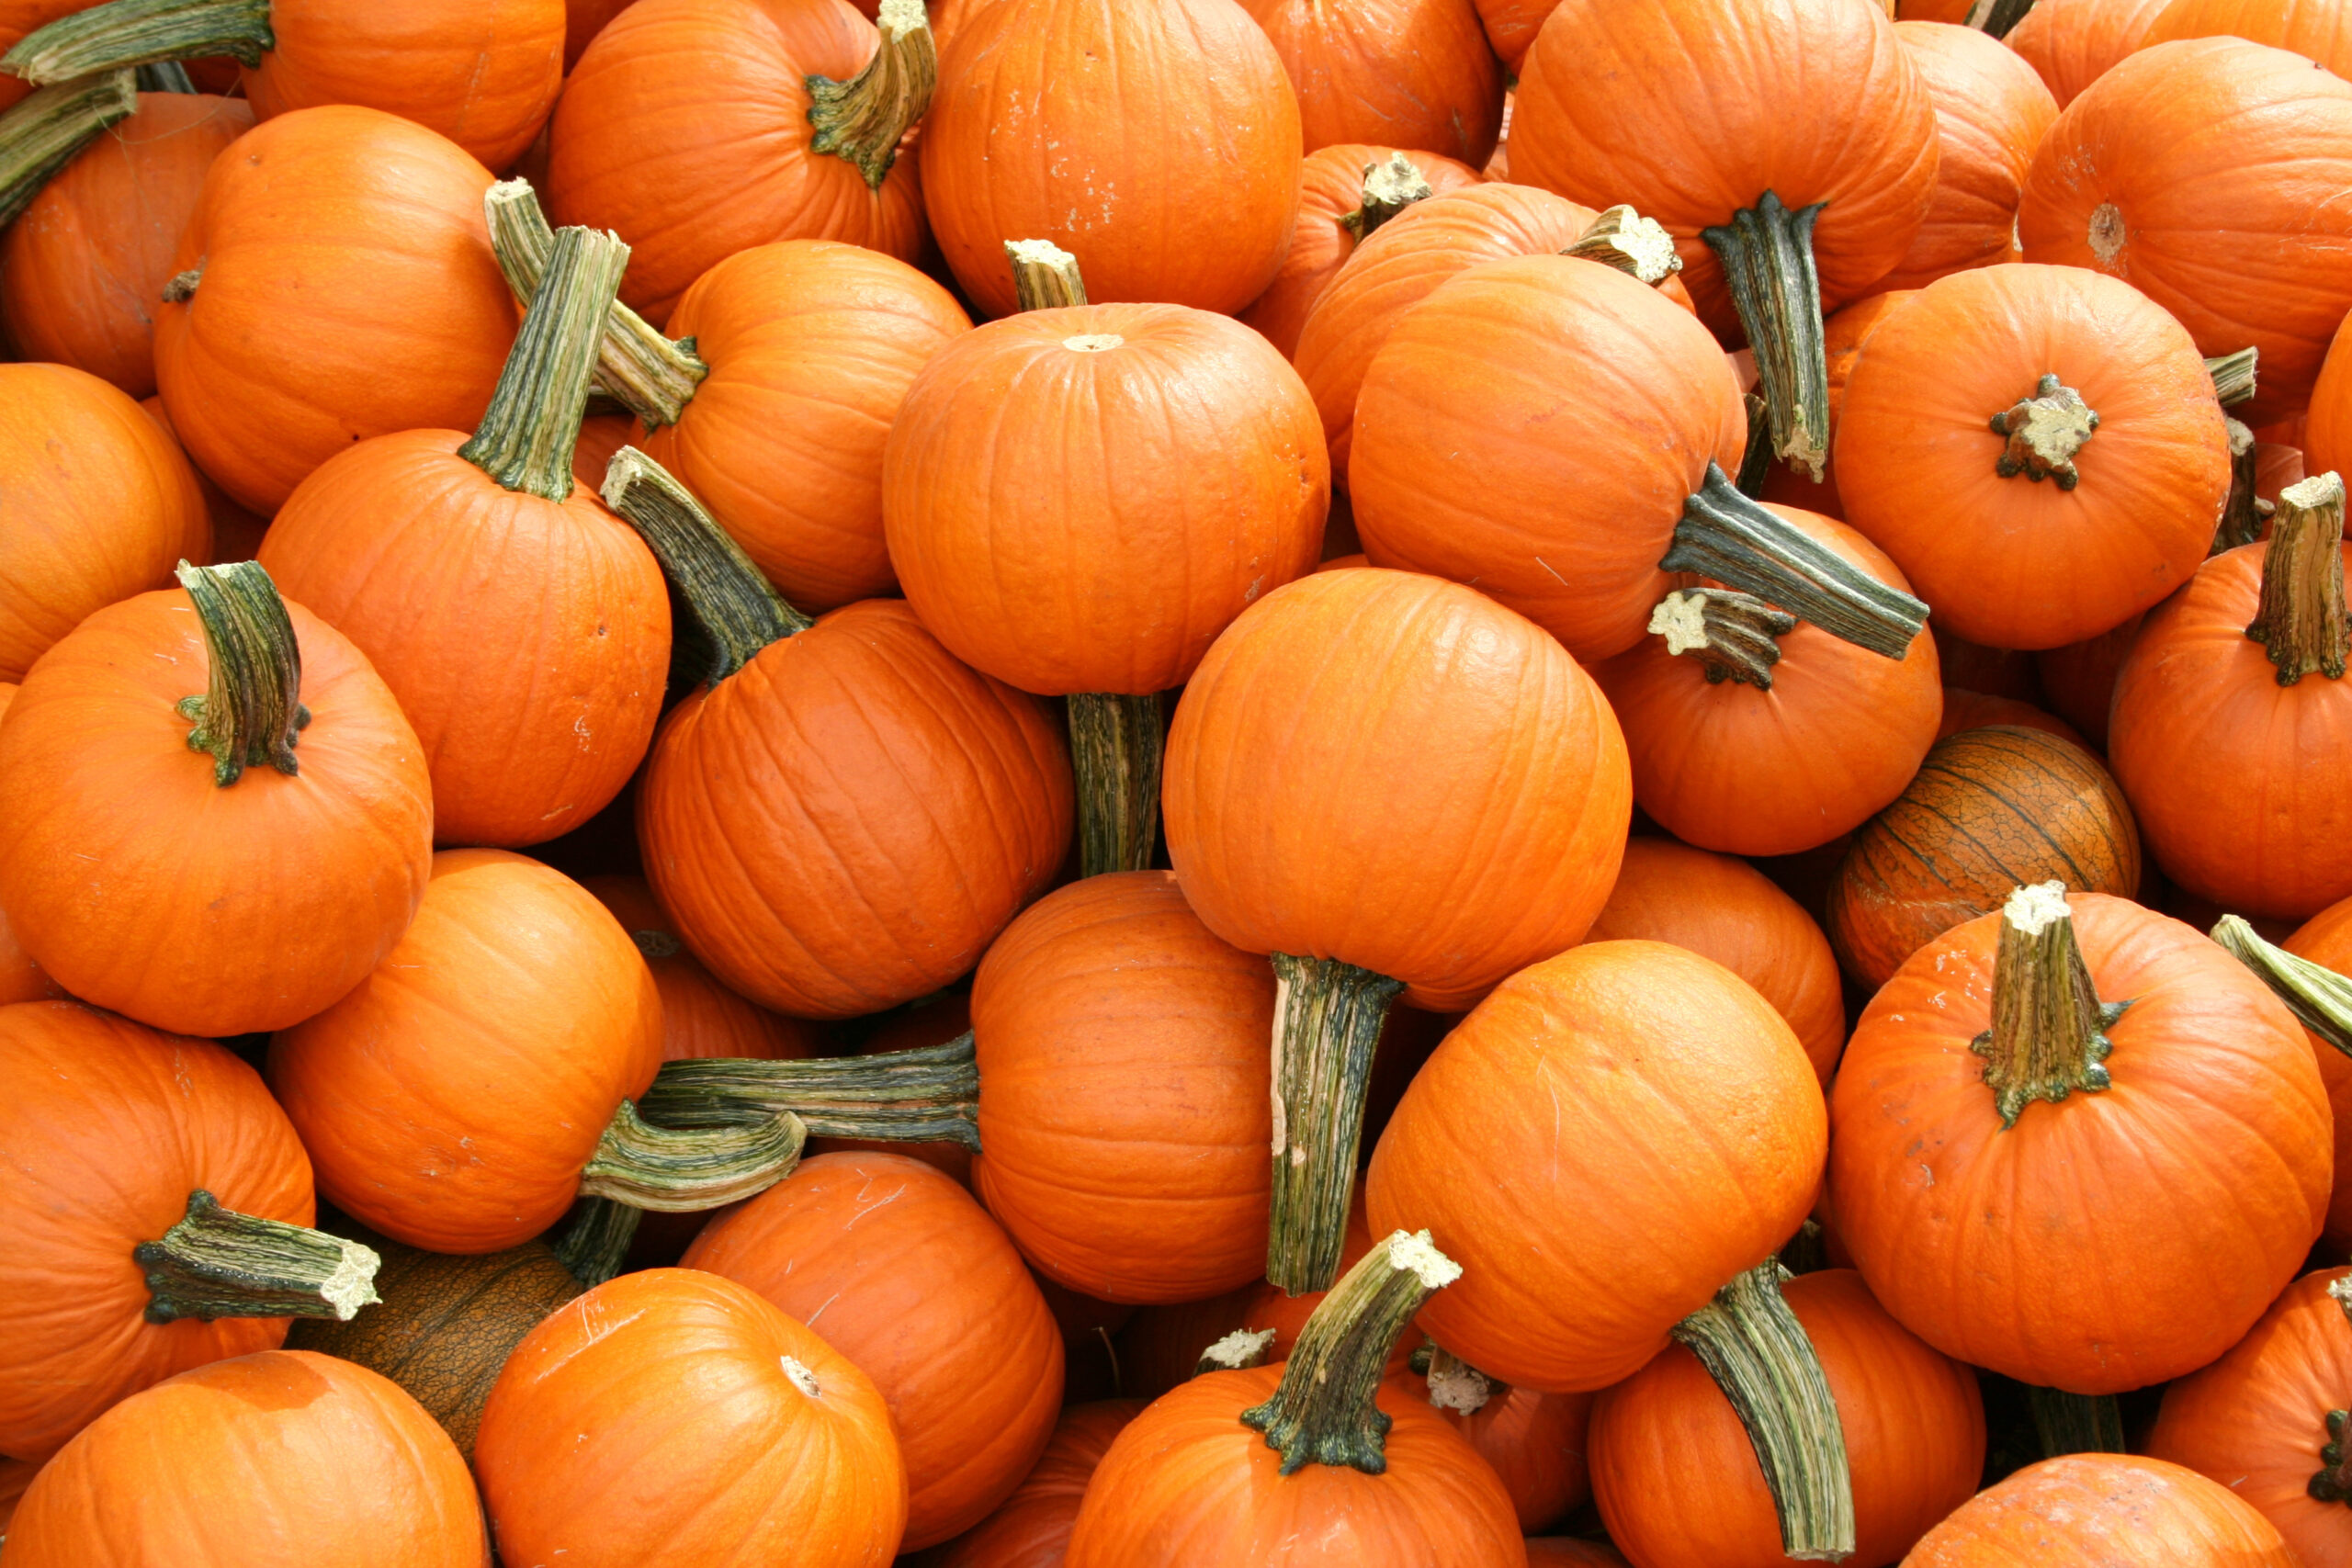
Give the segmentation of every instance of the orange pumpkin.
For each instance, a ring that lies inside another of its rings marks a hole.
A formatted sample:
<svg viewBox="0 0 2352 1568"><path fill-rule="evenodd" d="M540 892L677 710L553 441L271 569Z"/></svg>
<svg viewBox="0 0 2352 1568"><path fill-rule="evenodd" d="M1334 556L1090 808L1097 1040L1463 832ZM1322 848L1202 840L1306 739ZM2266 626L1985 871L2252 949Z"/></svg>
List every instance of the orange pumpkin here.
<svg viewBox="0 0 2352 1568"><path fill-rule="evenodd" d="M1625 1558L1604 1542L1559 1537L1528 1539L1526 1545L1530 1568L1625 1568Z"/></svg>
<svg viewBox="0 0 2352 1568"><path fill-rule="evenodd" d="M2161 1460L2077 1453L2031 1465L1969 1500L1921 1540L1904 1562L1911 1568L2174 1568L2188 1563L2230 1564L2230 1568L2295 1568L2300 1560L2264 1517L2225 1486Z"/></svg>
<svg viewBox="0 0 2352 1568"><path fill-rule="evenodd" d="M2021 187L2039 143L2058 114L2057 104L2034 70L2003 42L1974 28L1925 20L1898 22L1895 30L1934 102L1939 150L1935 199L1906 253L1877 288L1916 288L1955 271L1993 265L2012 255Z"/></svg>
<svg viewBox="0 0 2352 1568"><path fill-rule="evenodd" d="M2120 670L2144 623L2145 615L2135 615L2100 636L2038 653L2032 662L2053 710L2079 728L2090 746L2103 750L2108 742L2112 698Z"/></svg>
<svg viewBox="0 0 2352 1568"><path fill-rule="evenodd" d="M1485 30L1492 46L1514 79L1522 72L1524 58L1543 25L1560 0L1474 0Z"/></svg>
<svg viewBox="0 0 2352 1568"><path fill-rule="evenodd" d="M2091 746L2074 727L2053 715L2019 699L1969 691L1949 684L1944 687L1943 716L1939 725L1938 741L1966 729L1999 726L2037 729L2058 737L2087 750Z"/></svg>
<svg viewBox="0 0 2352 1568"><path fill-rule="evenodd" d="M2105 73L2139 48L2144 36L2172 0L2038 0L2003 40L2036 70L2062 110Z"/></svg>
<svg viewBox="0 0 2352 1568"><path fill-rule="evenodd" d="M629 5L633 0L567 0L567 22L563 66L567 73L574 67L589 44L604 27Z"/></svg>
<svg viewBox="0 0 2352 1568"><path fill-rule="evenodd" d="M1392 1370L1390 1376L1442 1415L1495 1471L1511 1498L1521 1529L1540 1529L1558 1522L1590 1497L1588 1429L1594 1399L1590 1393L1554 1393L1498 1384L1458 1362L1442 1366L1431 1345L1430 1371L1402 1379Z"/></svg>
<svg viewBox="0 0 2352 1568"><path fill-rule="evenodd" d="M254 559L268 522L238 505L206 475L191 467L207 513L211 522L211 544L208 558L198 564L232 564ZM177 438L160 397L153 396L141 400L141 408L177 444Z"/></svg>
<svg viewBox="0 0 2352 1568"><path fill-rule="evenodd" d="M1782 464L1768 468L1758 498L1768 502L1807 510L1843 521L1846 517L1834 459L1835 443L1847 382L1867 340L1877 325L1915 295L1916 291L1905 289L1874 293L1827 316L1824 325L1824 346L1830 401L1831 455L1825 467L1818 485Z"/></svg>
<svg viewBox="0 0 2352 1568"><path fill-rule="evenodd" d="M2338 327L2311 398L2307 423L2301 444L2305 450L2304 468L2311 473L2352 471L2352 338Z"/></svg>
<svg viewBox="0 0 2352 1568"><path fill-rule="evenodd" d="M1087 1483L1118 1433L1146 1407L1142 1400L1118 1398L1067 1406L1035 1466L1010 1496L985 1520L921 1560L924 1568L1059 1568Z"/></svg>
<svg viewBox="0 0 2352 1568"><path fill-rule="evenodd" d="M2233 37L2297 52L2340 77L2352 68L2352 17L2340 0L2174 0L2161 8L2139 39L2143 48L2175 40L2217 37Z"/></svg>
<svg viewBox="0 0 2352 1568"><path fill-rule="evenodd" d="M1383 143L1441 153L1477 167L1495 151L1500 127L1504 73L1487 40L1474 0L1379 0L1341 9L1313 0L1241 0L1272 41L1295 90L1306 152L1344 143Z"/></svg>
<svg viewBox="0 0 2352 1568"><path fill-rule="evenodd" d="M721 1058L803 1059L823 1054L817 1030L812 1025L760 1009L720 985L684 946L672 919L647 882L637 876L609 874L584 878L581 884L620 921L645 959L662 998L663 1060Z"/></svg>
<svg viewBox="0 0 2352 1568"><path fill-rule="evenodd" d="M2306 1030L2332 1108L2341 1107L2335 1116L2335 1188L2330 1201L2323 1241L2332 1249L2352 1246L2352 1058L2312 1031ZM2352 898L2321 911L2283 940L2282 946L2295 955L2341 973L2352 973Z"/></svg>
<svg viewBox="0 0 2352 1568"><path fill-rule="evenodd" d="M47 999L63 995L25 951L7 920L4 908L0 909L0 1005ZM0 682L0 717L4 717L18 689L14 683Z"/></svg>

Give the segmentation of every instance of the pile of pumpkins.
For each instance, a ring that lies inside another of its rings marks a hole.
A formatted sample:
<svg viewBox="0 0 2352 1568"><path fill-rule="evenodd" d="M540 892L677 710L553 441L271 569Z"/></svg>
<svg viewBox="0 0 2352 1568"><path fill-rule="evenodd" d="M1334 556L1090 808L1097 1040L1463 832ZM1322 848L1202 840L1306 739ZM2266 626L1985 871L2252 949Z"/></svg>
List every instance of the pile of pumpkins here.
<svg viewBox="0 0 2352 1568"><path fill-rule="evenodd" d="M2352 723L2342 476L2352 458L2352 0L0 0L0 1568L1099 1568L2352 1565Z"/></svg>

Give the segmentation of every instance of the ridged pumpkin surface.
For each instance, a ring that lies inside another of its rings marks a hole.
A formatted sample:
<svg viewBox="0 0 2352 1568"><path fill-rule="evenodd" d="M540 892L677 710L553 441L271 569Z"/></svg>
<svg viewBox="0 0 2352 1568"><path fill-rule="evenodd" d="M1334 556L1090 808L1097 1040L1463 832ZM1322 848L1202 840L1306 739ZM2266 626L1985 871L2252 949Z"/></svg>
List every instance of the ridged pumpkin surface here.
<svg viewBox="0 0 2352 1568"><path fill-rule="evenodd" d="M2033 69L2000 41L1975 28L1939 21L1899 21L1895 29L1936 106L1939 154L1934 201L1905 256L1878 286L1880 289L1919 287L1952 271L1992 265L2010 255L2022 183L2040 141L2057 116L2058 106Z"/></svg>
<svg viewBox="0 0 2352 1568"><path fill-rule="evenodd" d="M2227 1487L2163 1461L2117 1455L2080 1454L2042 1461L2013 1474L1962 1506L1918 1543L1905 1562L1906 1568L2184 1568L2190 1563L2232 1568L2299 1568L2300 1561L2267 1520Z"/></svg>
<svg viewBox="0 0 2352 1568"><path fill-rule="evenodd" d="M1503 73L1487 40L1473 0L1359 0L1343 7L1321 0L1240 0L1274 45L1297 96L1306 150L1310 152L1340 142L1382 142L1427 151L1481 166L1495 150L1502 117Z"/></svg>
<svg viewBox="0 0 2352 1568"><path fill-rule="evenodd" d="M2101 75L2136 50L2171 0L2039 0L2003 40L2038 72L2062 110Z"/></svg>
<svg viewBox="0 0 2352 1568"><path fill-rule="evenodd" d="M1037 1462L1014 1492L984 1521L921 1560L924 1568L1062 1568L1072 1527L1088 1483L1118 1433L1146 1407L1139 1399L1115 1399L1067 1406Z"/></svg>

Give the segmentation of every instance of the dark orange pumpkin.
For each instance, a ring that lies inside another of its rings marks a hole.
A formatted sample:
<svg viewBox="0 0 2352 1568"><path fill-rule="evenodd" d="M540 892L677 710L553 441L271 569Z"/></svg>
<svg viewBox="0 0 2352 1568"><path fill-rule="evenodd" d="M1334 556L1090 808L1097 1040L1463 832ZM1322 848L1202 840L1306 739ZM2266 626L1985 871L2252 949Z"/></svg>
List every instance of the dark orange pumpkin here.
<svg viewBox="0 0 2352 1568"><path fill-rule="evenodd" d="M1960 731L1998 725L2041 730L2089 750L2089 745L2075 728L2057 716L2018 698L1979 693L1947 684L1943 689L1944 702L1937 739L1942 740Z"/></svg>
<svg viewBox="0 0 2352 1568"><path fill-rule="evenodd" d="M2062 110L2095 81L2139 48L2146 33L2172 0L2038 0L2003 40L2035 69Z"/></svg>
<svg viewBox="0 0 2352 1568"><path fill-rule="evenodd" d="M2335 1117L2335 1184L2324 1233L2324 1243L2333 1249L2352 1246L2352 1058L2316 1033L2307 1031L2332 1108L2340 1107ZM2290 934L2280 943L2291 953L2340 973L2352 973L2352 898L2321 911Z"/></svg>
<svg viewBox="0 0 2352 1568"><path fill-rule="evenodd" d="M1529 1568L1625 1568L1625 1558L1604 1542L1561 1537L1529 1538L1526 1542Z"/></svg>
<svg viewBox="0 0 2352 1568"><path fill-rule="evenodd" d="M823 1054L818 1031L813 1025L763 1010L724 987L684 946L672 919L647 882L639 877L614 874L584 878L582 885L619 920L644 956L661 996L663 1024L662 1056L665 1061L695 1058L802 1059Z"/></svg>
<svg viewBox="0 0 2352 1568"><path fill-rule="evenodd" d="M1935 21L1902 21L1894 28L1934 101L1939 152L1934 202L1901 261L1876 287L1882 289L1917 288L1957 270L1993 265L2012 256L2016 242L2016 220L2021 188L2036 149L2058 113L2058 105L2033 69L2002 41L1977 28Z"/></svg>
<svg viewBox="0 0 2352 1568"><path fill-rule="evenodd" d="M1497 147L1502 112L1503 71L1487 40L1474 0L1386 0L1336 8L1318 0L1240 0L1273 44L1296 94L1306 152L1345 143L1384 143L1448 155L1476 167L1484 164Z"/></svg>
<svg viewBox="0 0 2352 1568"><path fill-rule="evenodd" d="M1476 8L1490 43L1514 79L1521 73L1525 55L1544 23L1560 0L1476 0Z"/></svg>
<svg viewBox="0 0 2352 1568"><path fill-rule="evenodd" d="M1442 1364L1432 1345L1430 1369L1425 1373L1389 1374L1410 1396L1420 1398L1444 1416L1494 1470L1510 1495L1521 1530L1548 1529L1590 1497L1588 1429L1594 1401L1590 1393L1554 1393L1498 1384L1460 1363Z"/></svg>
<svg viewBox="0 0 2352 1568"><path fill-rule="evenodd" d="M1119 1398L1066 1406L1039 1460L1023 1481L989 1517L962 1535L917 1560L923 1568L1060 1568L1086 1485L1116 1436L1146 1405L1142 1400Z"/></svg>
<svg viewBox="0 0 2352 1568"><path fill-rule="evenodd" d="M2014 1473L1962 1505L1919 1541L1904 1562L1911 1568L2177 1568L2189 1563L2228 1564L2232 1568L2296 1568L2301 1562L2270 1523L2228 1487L2161 1460L2103 1454L2079 1454L2043 1461Z"/></svg>
<svg viewBox="0 0 2352 1568"><path fill-rule="evenodd" d="M563 65L567 73L574 67L589 44L601 29L630 4L632 0L566 0L567 21Z"/></svg>
<svg viewBox="0 0 2352 1568"><path fill-rule="evenodd" d="M2053 710L2080 729L2091 746L2103 750L2108 742L2112 699L2119 673L2146 618L2135 615L2108 632L2078 643L2042 651L2034 656L2034 665Z"/></svg>

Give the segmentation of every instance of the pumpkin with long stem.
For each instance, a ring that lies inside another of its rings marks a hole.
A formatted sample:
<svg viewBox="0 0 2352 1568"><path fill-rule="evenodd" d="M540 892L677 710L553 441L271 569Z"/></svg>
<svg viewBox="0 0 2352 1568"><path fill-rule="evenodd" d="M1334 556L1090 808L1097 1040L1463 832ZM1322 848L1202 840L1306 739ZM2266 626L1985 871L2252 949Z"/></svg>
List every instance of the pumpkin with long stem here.
<svg viewBox="0 0 2352 1568"><path fill-rule="evenodd" d="M2228 1486L2162 1460L2100 1453L2046 1460L2012 1474L1963 1504L1921 1540L1904 1560L1908 1568L2177 1568L2186 1563L2227 1563L2232 1568L2294 1568L2301 1562L2269 1521Z"/></svg>
<svg viewBox="0 0 2352 1568"><path fill-rule="evenodd" d="M2010 30L2003 41L2036 70L2062 110L2099 77L2140 47L2144 36L2173 0L2039 0Z"/></svg>
<svg viewBox="0 0 2352 1568"><path fill-rule="evenodd" d="M1905 254L1878 289L1917 288L1955 271L1992 265L2008 258L2014 246L2016 218L2021 188L2036 148L2058 113L2058 104L2030 65L1984 30L1948 23L1906 20L1896 23L1895 33L1920 75L1935 106L1939 150L1935 200Z"/></svg>
<svg viewBox="0 0 2352 1568"><path fill-rule="evenodd" d="M1024 310L947 345L919 374L892 428L882 471L885 531L909 604L954 654L1024 692L1068 696L1079 786L1081 874L1148 868L1154 857L1162 694L1189 681L1214 639L1250 604L1308 571L1318 558L1329 497L1328 468L1313 402L1295 372L1257 334L1224 317L1177 305L1089 305L1077 261L1052 246L1021 243L1011 248Z"/></svg>
<svg viewBox="0 0 2352 1568"><path fill-rule="evenodd" d="M925 1568L1054 1568L1061 1562L1087 1484L1117 1434L1147 1406L1141 1399L1103 1399L1066 1406L1045 1450L1026 1478L984 1521L919 1560Z"/></svg>
<svg viewBox="0 0 2352 1568"><path fill-rule="evenodd" d="M1313 0L1240 0L1274 45L1297 96L1305 150L1309 153L1336 144L1377 141L1439 153L1481 167L1494 152L1501 126L1504 77L1500 65L1488 47L1474 0L1383 0L1340 8Z"/></svg>
<svg viewBox="0 0 2352 1568"><path fill-rule="evenodd" d="M309 1227L314 1216L310 1162L292 1128L251 1068L213 1043L168 1035L66 1001L0 1008L0 1065L11 1090L0 1111L0 1156L17 1175L0 1193L12 1248L0 1267L0 1322L12 1348L0 1382L0 1453L44 1460L115 1402L187 1369L277 1347L296 1314L350 1318L374 1299L375 1252Z"/></svg>
<svg viewBox="0 0 2352 1568"><path fill-rule="evenodd" d="M51 181L107 129L132 116L139 101L130 72L115 72L59 84L8 106L0 114L0 223L8 223L31 205Z"/></svg>

